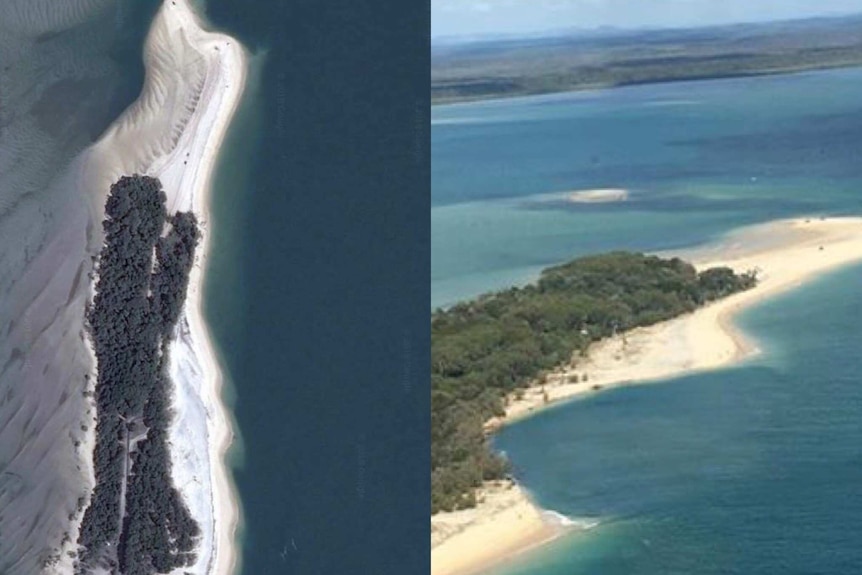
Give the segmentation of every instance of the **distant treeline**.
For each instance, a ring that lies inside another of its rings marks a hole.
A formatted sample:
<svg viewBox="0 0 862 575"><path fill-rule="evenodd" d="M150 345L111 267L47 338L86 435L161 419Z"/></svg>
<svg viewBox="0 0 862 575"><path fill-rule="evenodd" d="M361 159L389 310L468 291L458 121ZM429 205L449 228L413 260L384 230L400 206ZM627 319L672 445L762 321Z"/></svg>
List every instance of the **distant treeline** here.
<svg viewBox="0 0 862 575"><path fill-rule="evenodd" d="M572 360L573 353L586 351L591 342L637 327L652 324L689 312L708 302L756 285L754 273L736 274L729 268L714 268L698 273L693 266L677 258L668 259L627 252L618 252L581 258L543 271L537 283L521 288L514 288L434 312L431 318L431 475L432 513L475 506L475 490L485 480L504 478L508 463L489 449L482 425L491 417L504 415L505 396L536 381L544 372Z"/></svg>
<svg viewBox="0 0 862 575"><path fill-rule="evenodd" d="M112 187L106 204L105 243L99 257L97 290L86 317L97 360L98 378L95 388L97 418L94 463L96 483L90 503L85 512L80 531L78 573L100 568L129 575L164 573L194 562L194 547L200 531L171 480L167 432L170 421L170 383L166 371L168 342L180 316L199 233L195 216L189 213L166 214L165 197L158 179L138 175L120 178Z"/></svg>
<svg viewBox="0 0 862 575"><path fill-rule="evenodd" d="M648 83L785 73L806 70L855 66L862 66L862 40L858 34L862 21L859 16L782 22L720 26L685 30L624 31L514 40L496 40L432 48L431 95L433 103L527 95Z"/></svg>

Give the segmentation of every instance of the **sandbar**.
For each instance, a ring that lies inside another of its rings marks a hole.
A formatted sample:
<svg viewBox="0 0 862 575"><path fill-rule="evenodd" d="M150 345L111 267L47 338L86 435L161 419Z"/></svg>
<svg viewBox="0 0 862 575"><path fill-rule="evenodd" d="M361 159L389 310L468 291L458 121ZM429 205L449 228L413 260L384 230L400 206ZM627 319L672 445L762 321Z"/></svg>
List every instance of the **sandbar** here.
<svg viewBox="0 0 862 575"><path fill-rule="evenodd" d="M627 200L629 196L628 191L624 189L609 188L605 189L599 189L572 191L566 193L566 200L572 203L598 203L619 202Z"/></svg>

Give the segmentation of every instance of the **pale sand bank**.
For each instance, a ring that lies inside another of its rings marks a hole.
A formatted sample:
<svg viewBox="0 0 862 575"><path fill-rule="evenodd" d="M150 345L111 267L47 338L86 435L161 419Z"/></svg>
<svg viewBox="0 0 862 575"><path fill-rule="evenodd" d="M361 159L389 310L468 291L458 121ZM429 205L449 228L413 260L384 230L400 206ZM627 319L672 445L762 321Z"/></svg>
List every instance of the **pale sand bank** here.
<svg viewBox="0 0 862 575"><path fill-rule="evenodd" d="M608 188L610 189L599 189L574 191L566 193L566 198L569 202L576 203L595 203L618 202L627 200L629 196L628 190L622 189Z"/></svg>
<svg viewBox="0 0 862 575"><path fill-rule="evenodd" d="M695 264L698 269L724 265L738 272L757 270L759 281L757 287L713 303L690 314L599 342L591 347L587 357L550 375L544 389L538 386L526 391L522 399L510 398L505 418L488 421L489 430L533 414L554 403L618 386L661 380L685 374L727 366L759 352L757 344L733 325L732 320L737 313L757 303L793 288L818 275L841 266L862 261L862 218L801 218L777 221L742 229L709 246L676 254ZM496 520L501 513L499 506L483 503L464 521L462 512L437 514L432 519L432 546L432 574L454 573L461 575L483 569L493 557L499 562L517 548L516 540L529 547L532 541L529 536L510 522ZM497 545L501 529L506 532L505 545ZM577 374L579 382L570 381ZM580 381L585 373L588 381ZM525 499L523 505L533 505ZM499 525L492 530L490 524Z"/></svg>
<svg viewBox="0 0 862 575"><path fill-rule="evenodd" d="M202 281L210 242L208 205L211 177L220 147L244 89L248 56L232 37L204 31L187 0L164 2L153 22L144 49L146 76L142 93L90 151L81 174L81 185L93 192L94 220L101 221L105 199L111 184L121 176L136 173L159 177L166 193L168 212L193 210L201 223L203 238L191 274L186 304L170 359L169 371L174 385L172 406L176 416L170 434L174 480L202 531L196 564L175 572L214 575L232 574L237 560L232 541L240 510L226 470L225 454L233 438L229 416L221 401L221 376L202 314Z"/></svg>

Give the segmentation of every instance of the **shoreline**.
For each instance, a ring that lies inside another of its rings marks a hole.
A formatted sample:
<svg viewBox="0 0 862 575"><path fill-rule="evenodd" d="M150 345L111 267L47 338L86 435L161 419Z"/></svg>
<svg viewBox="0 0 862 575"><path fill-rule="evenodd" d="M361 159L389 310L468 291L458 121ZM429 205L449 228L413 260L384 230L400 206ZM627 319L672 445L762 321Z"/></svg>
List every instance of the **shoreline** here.
<svg viewBox="0 0 862 575"><path fill-rule="evenodd" d="M756 342L733 322L738 314L773 297L783 294L822 274L862 260L862 217L808 218L802 217L775 221L742 228L707 246L660 255L681 257L693 263L698 270L716 266L728 266L739 272L758 269L758 284L753 288L716 301L685 315L597 342L589 348L586 359L562 367L549 374L546 385L529 387L520 399L508 397L505 417L492 419L486 423L486 432L492 433L501 427L532 416L550 407L622 386L646 384L733 365L757 355L761 351ZM497 563L534 546L524 536L520 550L498 547L483 525L491 521L501 524L505 521L492 506L480 503L474 511L475 520L466 524L458 518L460 512L441 513L432 517L432 575L469 575L487 568L487 562L469 551L479 546L484 551L493 550ZM508 533L514 535L519 531L509 520ZM435 528L439 537L434 541Z"/></svg>
<svg viewBox="0 0 862 575"><path fill-rule="evenodd" d="M227 468L227 453L234 439L232 420L221 394L224 382L203 313L203 284L211 239L209 233L211 180L221 146L244 91L247 75L248 55L238 41L224 34L206 31L188 0L163 1L152 23L144 47L145 81L139 98L115 121L85 157L79 184L91 191L93 220L100 223L106 196L111 184L123 175L137 173L159 178L167 197L167 212L192 211L198 216L201 238L191 272L186 299L169 357L173 419L169 433L173 480L202 531L194 564L175 570L174 574L229 575L237 569L239 558L233 541L240 518L239 499Z"/></svg>
<svg viewBox="0 0 862 575"><path fill-rule="evenodd" d="M584 84L556 90L530 92L526 91L475 96L471 96L431 99L431 108L441 108L449 106L461 106L474 104L499 103L533 98L572 95L584 93L589 94L621 89L655 85L730 80L738 79L770 77L862 68L862 64L855 62L818 65L807 67L772 70L768 69L757 71L723 74L704 77L689 77L653 80L619 84L607 83Z"/></svg>
<svg viewBox="0 0 862 575"><path fill-rule="evenodd" d="M206 276L206 264L211 244L209 225L210 217L211 181L222 143L241 99L247 77L247 56L238 41L225 35L206 32L201 26L193 9L183 1L176 4L188 11L179 14L188 18L182 25L192 28L203 36L201 50L211 43L226 43L217 69L227 77L216 76L212 81L216 83L227 82L220 104L215 110L215 117L204 142L193 177L191 205L184 206L199 215L202 237L199 246L199 260L191 271L185 309L189 338L179 337L177 348L181 343L199 359L203 370L200 379L202 398L207 409L208 450L212 485L211 499L214 535L210 561L203 573L225 575L233 574L239 565L239 557L233 541L240 518L239 498L229 474L227 456L235 436L230 415L222 397L224 382L213 343L204 318L203 283ZM171 437L175 440L184 434L178 425ZM175 370L171 369L175 385L179 385Z"/></svg>
<svg viewBox="0 0 862 575"><path fill-rule="evenodd" d="M480 502L476 508L445 513L445 520L435 524L436 516L432 517L432 543L431 556L432 574L447 575L473 575L495 567L504 561L553 541L571 529L571 525L562 518L540 509L521 486L508 481L486 482L479 491L478 498Z"/></svg>

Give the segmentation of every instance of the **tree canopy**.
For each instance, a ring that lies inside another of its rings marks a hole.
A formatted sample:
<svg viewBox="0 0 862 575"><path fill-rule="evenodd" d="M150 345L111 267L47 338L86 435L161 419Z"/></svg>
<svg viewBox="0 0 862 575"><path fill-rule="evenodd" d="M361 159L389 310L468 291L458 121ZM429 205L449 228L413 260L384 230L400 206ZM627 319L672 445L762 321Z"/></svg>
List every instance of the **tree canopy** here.
<svg viewBox="0 0 862 575"><path fill-rule="evenodd" d="M157 179L137 175L122 178L110 188L103 225L106 240L99 258L96 292L87 313L88 330L93 341L98 370L95 392L97 415L94 467L96 483L80 528L78 573L97 568L133 575L163 574L192 563L199 530L171 479L167 432L170 421L170 382L166 372L169 342L180 315L199 234L195 215L181 212L169 218L164 208L165 196Z"/></svg>
<svg viewBox="0 0 862 575"><path fill-rule="evenodd" d="M591 343L618 332L653 324L691 311L708 302L751 287L757 282L753 273L736 274L729 268L713 268L698 273L692 265L677 258L667 259L624 251L580 258L542 271L537 283L486 295L431 314L431 451L432 513L475 505L475 490L483 481L504 477L508 464L489 449L482 425L490 418L503 415L506 395L531 384L541 373L570 360L575 352L584 352Z"/></svg>

